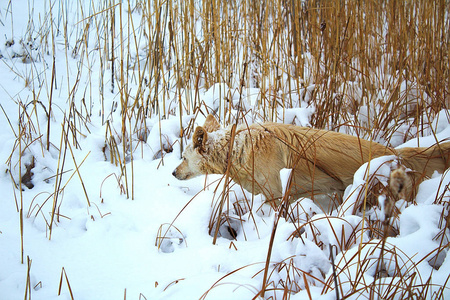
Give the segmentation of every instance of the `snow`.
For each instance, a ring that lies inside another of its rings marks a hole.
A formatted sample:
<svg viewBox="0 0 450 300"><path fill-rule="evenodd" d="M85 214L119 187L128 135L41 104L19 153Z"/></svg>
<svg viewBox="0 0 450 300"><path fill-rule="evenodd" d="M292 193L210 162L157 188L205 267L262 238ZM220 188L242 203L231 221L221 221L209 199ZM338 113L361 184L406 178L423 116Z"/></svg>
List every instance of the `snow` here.
<svg viewBox="0 0 450 300"><path fill-rule="evenodd" d="M18 152L17 136L19 132L19 103L30 104L33 96L29 88L24 87L24 76L40 70L31 84L42 86L41 103L47 107L51 73L51 56L39 57L31 45L17 42L11 47L6 46L8 40L20 41L24 34L29 15L19 13L20 6L14 3L15 36L9 36L10 30L0 37L2 58L0 62L0 124L3 129L0 133L0 191L0 299L22 299L27 289L27 273L33 299L71 299L71 291L76 299L128 299L187 299L251 299L260 291L273 228L279 215L266 204L260 195L253 195L230 183L229 201L222 209L232 218L219 226L219 235L215 245L209 229L212 217L215 224L224 179L218 175L201 176L187 181L180 181L171 175L180 160L181 143L179 115L154 116L146 120L148 131L123 138L122 125L129 129L140 124L122 124L119 108L103 117L98 87L100 75L93 71L94 82L80 81L93 96L89 105L93 113L85 128L79 124L78 145L73 145L71 132L65 156L57 150L63 147L62 128L68 131L64 119L70 112L70 82L74 84L79 64L78 57L68 58L68 78L57 77L58 89L54 95L53 113L50 118L52 146L46 150L47 116L41 105L36 105L36 113L31 113L33 105L27 106L30 122L41 127L29 130L21 143L22 155ZM395 282L399 272L405 275L418 271L421 275L416 284L424 283L430 278L435 285L444 285L449 275L450 259L446 256L449 233L442 222L443 202L448 202L450 174L439 174L421 184L415 204L401 208L398 236L388 238L383 254L378 240L371 238L363 216L352 214L353 208L368 178L376 177L383 183L396 158L388 156L375 159L355 172L353 184L346 189L346 201L331 217L326 215L309 199L301 199L290 207L301 206L294 215L295 221L279 218L270 261L269 280L276 290L266 293L266 297L283 295L283 283L294 292L291 299L306 299L309 293L316 299L334 299L333 271L329 256L332 247L341 290L353 291L349 279L359 281L358 288L364 280L357 278L364 267L363 279L369 283L379 280ZM258 89L244 89L241 96L238 90L221 82L200 93L201 100L209 109L217 110L227 98L235 104L242 98L242 109L256 109L259 93ZM427 146L450 138L449 111L442 111L434 121L429 135L409 141L402 146ZM111 149L105 149L105 134L109 130L103 118L108 119L112 134L121 149L125 139L131 140L133 149L125 158L127 177L121 176L121 167L111 162ZM298 108L286 109L284 121L307 127L314 109L303 102ZM34 156L34 188L21 191L14 187ZM385 259L388 277L382 279L375 277L376 264L381 256ZM61 45L57 51L57 69L66 71L65 49ZM111 107L118 104L119 94L117 90L113 93L104 91L105 103ZM203 118L183 114L181 126L186 128L194 118L197 124L202 124ZM428 262L437 252L441 253L441 267L437 270ZM29 52L33 53L32 59L41 63L32 65L19 59ZM22 263L20 217L23 206L23 235L24 263ZM290 170L283 170L283 186L287 185ZM57 209L51 232L49 227L55 203ZM227 230L227 223L237 232L236 240ZM315 85L310 85L303 90L309 98ZM45 11L45 7L36 7L35 16ZM355 94L361 93L353 82L350 87ZM241 213L232 204L238 201L241 208ZM366 258L363 268L357 258ZM450 292L447 288L443 294L450 298ZM0 4L3 13L7 4ZM435 200L444 199L439 205ZM363 109L359 113L367 117ZM61 192L55 193L56 185Z"/></svg>

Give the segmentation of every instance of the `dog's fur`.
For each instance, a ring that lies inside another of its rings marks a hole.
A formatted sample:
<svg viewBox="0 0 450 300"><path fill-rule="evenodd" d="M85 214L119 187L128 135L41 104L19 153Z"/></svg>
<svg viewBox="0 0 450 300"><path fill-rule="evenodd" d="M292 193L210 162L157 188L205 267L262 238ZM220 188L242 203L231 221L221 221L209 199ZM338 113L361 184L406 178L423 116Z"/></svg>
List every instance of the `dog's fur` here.
<svg viewBox="0 0 450 300"><path fill-rule="evenodd" d="M275 123L254 124L249 126L239 125L236 130L231 155L229 156L231 129L220 130L220 125L211 114L206 120L204 126L198 126L193 135L193 141L185 149L182 162L173 173L176 178L184 180L203 174L224 174L227 169L228 156L231 160L231 166L229 173L232 179L247 190L256 194L263 193L267 201L280 199L283 193L280 177L280 170L284 168L293 169L292 183L290 193L296 198L303 196L311 198L318 194L328 194L336 192L342 195L345 188L352 183L354 174L361 165L373 158L385 155L396 155L404 167L392 172L390 182L392 194L411 201L418 182L432 175L434 171L442 172L446 170L450 152L450 143L443 143L430 148L403 148L395 150L374 142L367 141L354 136L336 132Z"/></svg>

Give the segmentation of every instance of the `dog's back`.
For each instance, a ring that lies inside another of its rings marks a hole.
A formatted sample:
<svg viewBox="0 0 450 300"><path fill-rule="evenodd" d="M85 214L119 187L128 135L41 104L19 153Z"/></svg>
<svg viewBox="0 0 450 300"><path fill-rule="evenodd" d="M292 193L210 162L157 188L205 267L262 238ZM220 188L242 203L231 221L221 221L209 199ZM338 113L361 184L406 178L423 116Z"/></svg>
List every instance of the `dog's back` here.
<svg viewBox="0 0 450 300"><path fill-rule="evenodd" d="M397 154L394 150L377 143L358 138L358 137L336 132L276 123L266 123L261 125L266 131L271 133L282 144L281 148L286 155L285 167L290 168L294 170L293 187L292 194L296 197L300 196L313 197L318 194L326 194L332 192L337 192L342 194L347 185L352 184L354 174L362 164L373 158L385 155Z"/></svg>
<svg viewBox="0 0 450 300"><path fill-rule="evenodd" d="M352 183L354 174L362 164L374 158L386 155L395 155L399 157L401 163L408 171L400 172L393 172L391 178L393 182L392 187L396 185L394 195L409 201L413 200L419 183L432 176L435 171L442 173L449 167L448 163L450 158L450 142L438 144L428 148L406 148L394 149L354 136L336 132L283 124L268 123L260 125L267 131L271 132L284 146L284 152L291 154L287 157L286 167L294 170L292 194L297 197L304 196L312 198L316 195L337 192L342 195L345 188Z"/></svg>

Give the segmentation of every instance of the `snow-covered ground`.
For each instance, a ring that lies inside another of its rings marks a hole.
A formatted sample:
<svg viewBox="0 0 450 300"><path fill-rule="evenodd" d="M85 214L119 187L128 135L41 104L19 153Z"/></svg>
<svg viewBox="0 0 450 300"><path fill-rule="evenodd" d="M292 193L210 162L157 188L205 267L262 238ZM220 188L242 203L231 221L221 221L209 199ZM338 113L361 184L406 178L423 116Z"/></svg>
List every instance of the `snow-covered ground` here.
<svg viewBox="0 0 450 300"><path fill-rule="evenodd" d="M47 131L52 72L52 50L45 54L36 50L38 41L25 42L29 13L25 13L28 1L15 1L1 4L0 69L0 191L0 299L22 299L27 292L35 299L72 299L104 299L252 299L261 290L268 253L275 224L276 228L270 260L267 282L275 290L266 292L266 296L282 297L284 289L294 291L290 299L308 299L310 292L313 299L333 299L335 295L332 263L330 259L330 246L337 254L334 258L341 293L369 294L368 286L388 296L395 292L390 287L429 284L428 297L439 290L445 298L450 296L448 286L450 259L446 256L450 236L446 228L450 175L438 174L421 184L415 205L399 207L402 212L398 221L399 235L387 238L384 245L361 228L368 222L360 215L356 216L344 212L356 200L351 198L329 218L322 214L310 199L300 201L304 211L318 213L313 216L299 213L296 223L281 218L257 195L250 204L241 204L243 210L240 214L230 206L223 209L231 215L238 238L229 240L225 226L219 228L220 236L214 245L209 227L223 190L223 178L218 175L179 181L171 174L180 161L179 115L170 115L161 121L156 114L146 120L149 131L145 142L131 135L133 152L126 157L126 177L120 167L110 162L110 149L105 148L105 137L115 136L121 152L122 117L119 108L106 116L101 116L102 105L108 107L120 101L118 89L99 95L99 58L92 54L91 69L80 67L80 56L66 56L63 37L56 37L55 63L57 87L53 86L50 132ZM429 146L450 137L449 112L443 111L431 123L430 136L408 141L406 146ZM303 107L286 111L286 121L306 125L315 108ZM14 186L34 159L32 189L24 187L22 191ZM245 89L240 96L237 88L232 99L242 99L251 107L257 100L258 89ZM202 100L214 108L220 87L216 85L201 94ZM85 126L73 114L72 104L83 113L83 95L91 112ZM346 194L364 187L365 166L361 167ZM250 194L234 184L229 201L253 198ZM379 168L388 158L372 160L371 169L383 173L385 169ZM383 278L375 273L382 256L386 274ZM34 17L46 15L47 7L35 5ZM161 154L161 135L173 151ZM313 226L305 226L301 237L292 234L307 221ZM73 96L70 90L78 79L80 87ZM186 127L194 115L185 115L182 124ZM200 114L194 121L200 126L205 119ZM47 151L48 134L51 145ZM436 257L439 263L429 262ZM76 79L82 68L82 77Z"/></svg>

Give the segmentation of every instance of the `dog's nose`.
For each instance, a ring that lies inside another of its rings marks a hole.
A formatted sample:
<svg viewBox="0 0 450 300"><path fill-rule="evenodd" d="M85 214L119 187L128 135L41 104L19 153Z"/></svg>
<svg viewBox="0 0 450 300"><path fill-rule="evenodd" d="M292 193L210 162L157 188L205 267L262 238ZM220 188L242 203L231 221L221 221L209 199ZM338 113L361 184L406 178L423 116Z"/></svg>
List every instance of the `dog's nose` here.
<svg viewBox="0 0 450 300"><path fill-rule="evenodd" d="M176 171L175 169L172 173L173 176L176 177Z"/></svg>

